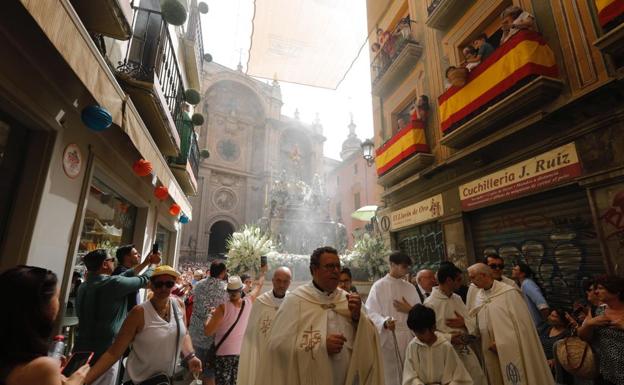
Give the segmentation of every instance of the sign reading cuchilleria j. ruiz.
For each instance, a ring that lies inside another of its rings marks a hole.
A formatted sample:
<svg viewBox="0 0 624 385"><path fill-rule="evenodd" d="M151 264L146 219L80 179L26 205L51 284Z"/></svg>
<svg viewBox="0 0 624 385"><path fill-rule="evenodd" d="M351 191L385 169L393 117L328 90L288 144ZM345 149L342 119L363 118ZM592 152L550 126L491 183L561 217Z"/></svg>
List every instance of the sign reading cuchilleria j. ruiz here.
<svg viewBox="0 0 624 385"><path fill-rule="evenodd" d="M459 191L462 209L467 210L473 209L494 203L516 198L552 186L568 181L582 174L582 170L574 143L570 143L493 173L460 186Z"/></svg>

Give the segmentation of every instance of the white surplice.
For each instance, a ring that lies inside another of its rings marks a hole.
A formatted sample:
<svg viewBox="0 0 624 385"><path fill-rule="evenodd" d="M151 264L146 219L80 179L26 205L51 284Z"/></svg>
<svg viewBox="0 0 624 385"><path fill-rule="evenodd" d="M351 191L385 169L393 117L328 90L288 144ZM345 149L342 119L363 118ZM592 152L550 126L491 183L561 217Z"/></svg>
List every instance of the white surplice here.
<svg viewBox="0 0 624 385"><path fill-rule="evenodd" d="M412 306L420 303L420 299L414 285L401 279L394 278L387 274L386 276L375 282L371 288L369 295L366 302L366 309L367 313L375 325L380 336L381 345L384 363L385 381L385 385L399 385L401 373L400 363L397 359L394 338L391 331L384 328L383 324L390 316L396 320L396 325L395 334L399 352L401 357L402 362L405 357L405 350L410 341L414 336L407 326L407 314L397 311L393 304L394 300L401 301L403 297Z"/></svg>
<svg viewBox="0 0 624 385"><path fill-rule="evenodd" d="M422 342L415 336L406 349L406 355L403 374L403 385L423 385L432 384L455 385L473 385L471 377L451 344L442 333L436 332L437 340L430 346Z"/></svg>
<svg viewBox="0 0 624 385"><path fill-rule="evenodd" d="M357 325L352 322L345 290L337 289L328 294L317 289L314 284L310 283L299 287L289 294L280 307L273 321L265 353L260 359L255 385L353 385L383 385L383 364L381 360L378 337L373 324L362 310ZM327 351L326 340L328 334L342 334L346 340L341 352L330 356Z"/></svg>
<svg viewBox="0 0 624 385"><path fill-rule="evenodd" d="M480 304L471 311L471 315L476 315L481 341L486 372L490 385L554 385L554 379L548 366L542 346L524 298L520 292L508 285L495 280L492 287L488 290L480 289L477 294L477 300ZM489 348L494 342L497 352L492 352Z"/></svg>
<svg viewBox="0 0 624 385"><path fill-rule="evenodd" d="M480 305L479 300L477 297L477 293L479 292L479 288L475 285L472 282L469 286L468 291L466 297L466 305L469 312L476 306ZM505 276L502 276L501 282L511 286L513 288L518 290L518 292L522 292L515 281Z"/></svg>
<svg viewBox="0 0 624 385"><path fill-rule="evenodd" d="M431 294L425 301L425 305L433 309L436 315L436 329L450 341L453 334L463 334L467 333L473 335L478 335L475 318L469 315L467 308L460 296L453 293L450 298L437 288L439 287L434 287ZM487 380L475 352L468 346L464 347L455 347L459 357L472 378L475 385L487 385ZM453 328L446 325L446 320L450 318L457 318L456 313L464 318L465 328Z"/></svg>
<svg viewBox="0 0 624 385"><path fill-rule="evenodd" d="M260 357L266 354L267 343L273 321L279 307L283 301L283 298L278 298L274 296L273 291L269 291L259 296L254 302L249 319L247 328L243 340L239 362L237 381L237 385L253 385L256 378L257 370Z"/></svg>

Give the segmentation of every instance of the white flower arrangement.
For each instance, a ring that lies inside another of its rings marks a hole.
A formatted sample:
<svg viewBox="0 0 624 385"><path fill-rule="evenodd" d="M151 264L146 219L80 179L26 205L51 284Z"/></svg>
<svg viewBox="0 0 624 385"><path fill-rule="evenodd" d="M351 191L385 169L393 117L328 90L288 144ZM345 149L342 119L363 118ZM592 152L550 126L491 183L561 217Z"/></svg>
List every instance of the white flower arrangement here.
<svg viewBox="0 0 624 385"><path fill-rule="evenodd" d="M234 233L227 240L228 257L226 263L228 270L234 274L251 273L257 273L260 268L260 257L267 254L271 251L273 244L269 236L263 233L259 227L246 225L242 230Z"/></svg>
<svg viewBox="0 0 624 385"><path fill-rule="evenodd" d="M365 269L373 280L377 279L385 275L388 271L388 262L387 257L391 251L387 248L383 239L378 236L372 236L366 233L355 242L353 249L349 253L345 253L346 259L348 261L355 267Z"/></svg>

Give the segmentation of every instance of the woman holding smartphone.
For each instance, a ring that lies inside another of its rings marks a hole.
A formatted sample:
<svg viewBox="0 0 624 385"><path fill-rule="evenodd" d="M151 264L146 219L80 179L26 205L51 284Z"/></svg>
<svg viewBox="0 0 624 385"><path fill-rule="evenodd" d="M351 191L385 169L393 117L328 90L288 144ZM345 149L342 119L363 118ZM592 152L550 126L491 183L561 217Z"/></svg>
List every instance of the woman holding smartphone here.
<svg viewBox="0 0 624 385"><path fill-rule="evenodd" d="M597 347L600 353L599 370L601 377L596 383L601 385L624 384L624 357L622 353L624 349L624 278L613 276L602 276L595 281L596 293L602 305L597 308L595 317L589 313L578 331L579 337Z"/></svg>
<svg viewBox="0 0 624 385"><path fill-rule="evenodd" d="M170 266L162 265L155 269L150 279L149 287L153 292L151 299L134 307L124 322L112 346L101 356L85 379L85 383L90 384L121 358L126 349L132 344L132 350L129 355L126 363L124 384L138 384L143 383L160 374L171 377L175 369L175 362L185 361L193 373L201 373L201 362L195 355L190 337L184 322L185 311L183 302L171 293L180 274Z"/></svg>
<svg viewBox="0 0 624 385"><path fill-rule="evenodd" d="M56 274L43 268L27 266L17 266L0 274L0 291L6 294L3 303L5 311L0 312L0 331L1 335L0 354L0 384L13 385L82 385L89 368L88 364L82 366L68 378L61 374L61 364L59 360L47 356L50 336L53 330L54 323L59 311L59 291Z"/></svg>

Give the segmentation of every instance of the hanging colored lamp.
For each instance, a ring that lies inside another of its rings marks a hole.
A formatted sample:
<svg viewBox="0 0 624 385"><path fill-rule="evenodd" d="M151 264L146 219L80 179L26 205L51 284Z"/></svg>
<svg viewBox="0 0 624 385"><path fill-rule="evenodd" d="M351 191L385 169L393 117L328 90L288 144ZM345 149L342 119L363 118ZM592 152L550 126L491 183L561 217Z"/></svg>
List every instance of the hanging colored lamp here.
<svg viewBox="0 0 624 385"><path fill-rule="evenodd" d="M84 124L89 128L94 131L99 132L105 130L111 126L112 122L112 115L104 108L97 105L91 105L84 108L81 113L81 119Z"/></svg>
<svg viewBox="0 0 624 385"><path fill-rule="evenodd" d="M168 198L168 188L164 186L159 186L155 188L154 192L154 196L158 199L162 201Z"/></svg>
<svg viewBox="0 0 624 385"><path fill-rule="evenodd" d="M152 172L153 168L151 162L148 161L144 159L139 159L134 163L132 167L134 172L137 176L143 177L148 175Z"/></svg>
<svg viewBox="0 0 624 385"><path fill-rule="evenodd" d="M169 212L172 216L176 216L179 215L181 211L181 207L178 204L174 203L170 205Z"/></svg>
<svg viewBox="0 0 624 385"><path fill-rule="evenodd" d="M179 222L183 224L186 224L190 221L189 217L183 214L182 214L179 219Z"/></svg>
<svg viewBox="0 0 624 385"><path fill-rule="evenodd" d="M175 26L179 26L183 25L186 21L187 17L187 11L185 7L180 0L161 0L161 14L163 18L167 23Z"/></svg>

